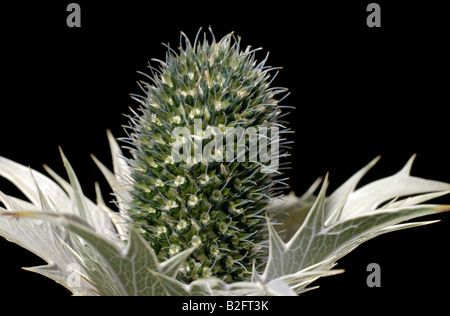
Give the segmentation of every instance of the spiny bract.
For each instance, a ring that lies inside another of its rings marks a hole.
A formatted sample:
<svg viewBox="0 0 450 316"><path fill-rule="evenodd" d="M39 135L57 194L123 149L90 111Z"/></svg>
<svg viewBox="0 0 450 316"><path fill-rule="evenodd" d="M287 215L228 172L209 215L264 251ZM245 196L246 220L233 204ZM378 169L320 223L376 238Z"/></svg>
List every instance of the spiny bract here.
<svg viewBox="0 0 450 316"><path fill-rule="evenodd" d="M228 151L239 152L238 143L240 135L236 135L236 142L228 143L225 136L231 129L267 128L284 127L276 123L281 111L275 96L287 90L283 88L270 88L270 72L276 68L265 66L266 58L257 64L254 51L248 47L241 52L240 39L228 34L216 43L213 33L211 43L205 38L201 44L196 38L193 46L182 32L179 54L169 47L165 62L161 61L159 69L150 68L152 72L151 83L144 83L145 96L132 95L142 106L139 113L132 117L128 142L133 145L132 175L133 185L130 215L161 260L165 260L190 247L196 248L178 275L178 279L187 282L213 275L230 282L247 279L251 276L252 266L261 267L264 249L261 244L266 227L265 208L276 190L274 177L262 169L268 165L260 161L250 160L251 138L244 135L245 161L237 161L237 154L230 160L225 159ZM208 162L203 155L195 155L199 148L206 148L208 138L214 142L221 141L225 146L212 150L213 160ZM176 144L189 145L192 151L183 161L173 156L173 149ZM183 127L189 135L176 138L174 131ZM273 133L268 136L271 143L279 146L280 142ZM213 127L224 134L210 133L205 136Z"/></svg>

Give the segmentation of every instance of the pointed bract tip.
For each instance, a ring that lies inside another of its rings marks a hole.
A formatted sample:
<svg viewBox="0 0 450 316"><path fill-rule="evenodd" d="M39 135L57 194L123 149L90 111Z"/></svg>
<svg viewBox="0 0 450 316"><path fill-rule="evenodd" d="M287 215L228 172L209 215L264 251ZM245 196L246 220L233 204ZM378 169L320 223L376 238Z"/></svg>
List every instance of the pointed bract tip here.
<svg viewBox="0 0 450 316"><path fill-rule="evenodd" d="M417 156L417 154L413 154L409 159L406 164L398 173L401 174L409 175L411 171L413 164Z"/></svg>
<svg viewBox="0 0 450 316"><path fill-rule="evenodd" d="M408 163L409 164L413 165L412 164L417 157L417 153L415 153L409 158Z"/></svg>
<svg viewBox="0 0 450 316"><path fill-rule="evenodd" d="M65 165L66 169L69 164L70 166L69 162L62 149L61 146L57 146L59 147L60 154L63 161L64 167Z"/></svg>
<svg viewBox="0 0 450 316"><path fill-rule="evenodd" d="M61 146L58 146L59 151L61 156L64 162L65 160L66 162L66 158L64 154L63 150Z"/></svg>
<svg viewBox="0 0 450 316"><path fill-rule="evenodd" d="M436 212L441 213L445 212L449 212L450 210L450 205L436 205Z"/></svg>
<svg viewBox="0 0 450 316"><path fill-rule="evenodd" d="M0 213L0 216L11 216L19 218L22 217L33 217L33 214L34 216L36 212L30 211L22 211L18 212L6 212Z"/></svg>
<svg viewBox="0 0 450 316"><path fill-rule="evenodd" d="M107 137L110 138L114 138L113 134L109 128L107 130L106 128Z"/></svg>

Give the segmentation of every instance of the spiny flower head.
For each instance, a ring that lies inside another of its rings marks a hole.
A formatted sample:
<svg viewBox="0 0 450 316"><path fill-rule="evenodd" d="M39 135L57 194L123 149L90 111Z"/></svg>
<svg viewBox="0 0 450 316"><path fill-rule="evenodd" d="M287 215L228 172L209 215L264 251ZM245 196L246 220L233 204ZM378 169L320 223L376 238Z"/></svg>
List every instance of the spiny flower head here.
<svg viewBox="0 0 450 316"><path fill-rule="evenodd" d="M266 154L271 144L272 155L281 143L274 128L278 129L277 119L281 112L276 96L287 89L270 87L271 73L275 68L265 66L266 59L258 63L254 51L248 47L242 52L239 39L229 33L217 43L212 33L212 41L196 39L193 46L182 32L182 43L178 53L169 47L165 61L158 61L160 65L158 69L150 67L153 76L147 76L151 82L141 84L145 96L131 96L141 104L140 113L132 117L128 142L132 144L133 189L130 215L161 260L165 260L190 247L196 248L177 277L186 283L212 274L227 281L239 281L250 277L253 264L260 268L265 249L261 243L266 229L265 210L270 198L274 196L274 187L277 182L265 168L275 167L261 160L262 149L254 147L259 136L260 144L267 142ZM182 154L173 148L185 149ZM264 135L260 131L261 126L266 129Z"/></svg>

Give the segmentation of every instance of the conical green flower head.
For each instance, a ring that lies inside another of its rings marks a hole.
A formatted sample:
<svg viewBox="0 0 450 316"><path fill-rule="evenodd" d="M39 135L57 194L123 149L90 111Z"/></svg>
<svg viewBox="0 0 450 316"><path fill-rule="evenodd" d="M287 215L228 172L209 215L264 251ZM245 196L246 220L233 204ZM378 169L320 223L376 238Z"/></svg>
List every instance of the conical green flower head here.
<svg viewBox="0 0 450 316"><path fill-rule="evenodd" d="M159 61L160 67L152 70L151 82L144 84L145 96L132 96L141 104L140 113L131 118L131 132L128 140L133 146L132 199L130 216L161 260L167 260L187 248L196 248L177 275L179 280L189 282L203 277L216 276L228 282L244 280L250 278L253 267L259 268L263 262L266 245L261 244L266 231L265 207L278 188L273 187L279 182L265 169L274 162L262 159L262 149L267 153L271 150L272 159L280 140L275 128L281 127L277 122L280 112L276 95L285 92L286 88L269 88L273 68L265 66L266 59L258 63L254 51L240 49L240 40L229 34L218 42L213 38L210 42L205 38L201 44L197 39L193 46L182 33L182 44L178 53L169 48L165 62ZM266 146L254 147L261 144L261 140L268 141Z"/></svg>

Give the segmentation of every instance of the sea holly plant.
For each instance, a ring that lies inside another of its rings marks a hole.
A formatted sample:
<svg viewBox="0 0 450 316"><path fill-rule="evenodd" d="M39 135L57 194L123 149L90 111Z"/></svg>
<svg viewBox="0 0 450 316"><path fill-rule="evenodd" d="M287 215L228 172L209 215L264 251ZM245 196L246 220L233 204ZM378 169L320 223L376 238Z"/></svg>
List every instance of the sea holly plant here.
<svg viewBox="0 0 450 316"><path fill-rule="evenodd" d="M118 212L104 202L98 184L96 204L85 196L68 159L61 153L68 176L68 182L45 165L50 177L0 156L0 175L15 184L28 197L26 201L0 192L0 235L36 254L46 261L47 265L27 269L52 279L78 295L297 295L313 288L309 285L319 278L343 272L335 269L337 261L365 241L388 232L429 224L436 221L411 222L411 219L450 210L448 205L422 204L427 201L449 193L450 184L414 177L410 173L414 157L396 174L359 187L360 179L377 163L378 157L359 171L331 194L327 195L328 177L317 180L303 196L283 195L287 187L282 173L289 143L284 136L290 132L282 119L288 106L280 105L286 95L286 89L271 86L277 69L265 65L268 58L258 61L255 50L241 48L239 39L230 33L217 42L212 33L200 39L200 31L193 43L182 33L178 52L169 47L165 61L157 60L158 68L150 66L151 74L145 74L149 82L139 82L145 95L131 95L140 105L130 116L125 138L120 139L122 147L108 131L113 163L113 172L93 157L112 188ZM121 149L129 149L129 157Z"/></svg>

